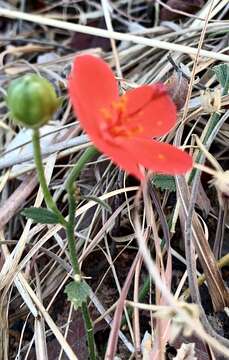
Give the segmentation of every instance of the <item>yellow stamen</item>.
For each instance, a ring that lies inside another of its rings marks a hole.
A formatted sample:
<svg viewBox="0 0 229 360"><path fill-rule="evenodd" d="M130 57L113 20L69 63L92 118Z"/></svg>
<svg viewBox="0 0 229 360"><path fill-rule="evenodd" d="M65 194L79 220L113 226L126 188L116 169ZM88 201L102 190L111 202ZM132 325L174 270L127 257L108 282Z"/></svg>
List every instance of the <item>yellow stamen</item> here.
<svg viewBox="0 0 229 360"><path fill-rule="evenodd" d="M112 102L112 107L114 110L118 110L122 113L125 112L126 108L127 100L126 96L123 95L119 100L115 101Z"/></svg>
<svg viewBox="0 0 229 360"><path fill-rule="evenodd" d="M112 120L112 116L111 112L107 109L105 108L104 108L100 109L100 110L102 114L102 115L106 121L108 121Z"/></svg>
<svg viewBox="0 0 229 360"><path fill-rule="evenodd" d="M126 113L127 105L127 97L124 95L117 100L112 102L110 109L104 108L101 109L101 113L103 117L106 122L105 129L110 135L114 137L131 138L143 132L143 126L139 125L131 127L130 124L132 120L131 116Z"/></svg>

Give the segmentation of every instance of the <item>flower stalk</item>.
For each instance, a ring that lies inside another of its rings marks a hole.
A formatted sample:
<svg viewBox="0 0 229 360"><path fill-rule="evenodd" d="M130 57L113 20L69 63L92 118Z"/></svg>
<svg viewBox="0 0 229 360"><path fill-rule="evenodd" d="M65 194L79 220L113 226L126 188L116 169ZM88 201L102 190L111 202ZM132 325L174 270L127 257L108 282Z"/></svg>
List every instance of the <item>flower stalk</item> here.
<svg viewBox="0 0 229 360"><path fill-rule="evenodd" d="M36 167L40 184L44 197L45 202L48 208L56 214L58 218L60 223L65 227L66 227L67 223L60 211L58 209L56 205L48 188L47 183L45 177L43 165L42 160L41 149L40 144L39 129L34 129L33 132L32 139L34 155L34 160Z"/></svg>
<svg viewBox="0 0 229 360"><path fill-rule="evenodd" d="M66 188L68 195L69 211L69 215L66 229L68 241L68 245L70 257L74 273L80 281L83 281L81 275L75 244L75 235L74 233L75 225L76 199L76 193L75 182L78 178L80 174L86 163L92 159L98 151L91 145L82 155L79 159L76 164L73 168L66 182ZM96 359L95 350L95 346L92 323L89 312L86 302L83 302L81 307L85 325L88 345L90 357L90 359L94 360Z"/></svg>

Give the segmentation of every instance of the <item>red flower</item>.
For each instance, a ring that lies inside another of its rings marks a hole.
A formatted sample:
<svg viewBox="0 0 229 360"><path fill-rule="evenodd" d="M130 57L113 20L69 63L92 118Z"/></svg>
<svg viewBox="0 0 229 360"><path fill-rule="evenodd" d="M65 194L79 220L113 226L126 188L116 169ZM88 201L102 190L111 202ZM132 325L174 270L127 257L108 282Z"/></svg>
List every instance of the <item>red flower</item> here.
<svg viewBox="0 0 229 360"><path fill-rule="evenodd" d="M156 137L164 135L175 125L176 119L176 111L175 106L166 91L166 87L162 84L150 85L142 86L136 89L129 91L124 96L119 96L118 84L109 66L102 60L94 56L88 55L83 55L76 57L69 79L68 87L71 101L82 126L98 149L109 156L118 166L140 179L144 177L140 169L139 164L155 172L170 174L182 174L189 170L192 166L192 158L186 153L178 149L171 145L153 140L152 137Z"/></svg>

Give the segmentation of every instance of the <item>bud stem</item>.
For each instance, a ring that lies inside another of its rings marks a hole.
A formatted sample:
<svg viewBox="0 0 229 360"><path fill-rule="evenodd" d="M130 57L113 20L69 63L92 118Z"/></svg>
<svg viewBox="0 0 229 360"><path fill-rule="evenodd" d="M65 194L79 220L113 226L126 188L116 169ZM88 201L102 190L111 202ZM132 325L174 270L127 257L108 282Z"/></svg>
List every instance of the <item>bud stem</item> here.
<svg viewBox="0 0 229 360"><path fill-rule="evenodd" d="M55 213L58 217L60 223L65 227L66 227L67 223L63 216L58 209L56 205L48 188L47 183L45 177L44 170L42 162L41 149L40 144L40 140L39 129L34 129L32 139L34 155L34 159L39 180L47 207Z"/></svg>

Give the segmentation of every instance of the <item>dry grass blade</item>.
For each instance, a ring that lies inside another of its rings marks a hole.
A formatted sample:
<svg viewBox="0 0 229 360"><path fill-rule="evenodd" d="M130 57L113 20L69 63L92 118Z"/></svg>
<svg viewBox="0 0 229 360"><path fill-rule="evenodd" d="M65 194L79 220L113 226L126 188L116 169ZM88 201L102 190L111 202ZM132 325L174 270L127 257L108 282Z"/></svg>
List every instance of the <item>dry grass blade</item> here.
<svg viewBox="0 0 229 360"><path fill-rule="evenodd" d="M138 239L140 250L142 254L145 263L156 285L160 290L167 302L171 307L173 311L177 311L179 315L183 319L184 323L194 331L196 332L198 336L203 338L212 346L217 350L225 354L229 355L228 346L228 340L216 334L214 330L210 327L208 323L203 324L206 326L208 333L203 330L202 326L197 318L197 314L192 314L190 317L190 313L186 314L179 306L179 304L168 289L166 285L162 280L159 272L156 265L153 261L151 257L150 253L146 245L145 237L143 237L142 230L140 224L138 213L136 211L135 223L136 235ZM136 205L139 204L139 200L140 192L136 198Z"/></svg>
<svg viewBox="0 0 229 360"><path fill-rule="evenodd" d="M37 316L36 318L35 316L34 332L35 342L36 354L37 358L41 359L42 360L47 360L48 358L45 329L45 324L44 320L42 316ZM38 270L36 264L35 266L35 271L37 290L37 295L40 301L42 302L42 296L41 287Z"/></svg>
<svg viewBox="0 0 229 360"><path fill-rule="evenodd" d="M82 135L75 138L66 140L62 142L54 144L51 144L48 146L42 151L43 157L47 156L53 153L56 153L62 150L66 149L71 148L82 145L88 145L88 138L86 135ZM33 155L31 154L27 154L23 156L19 155L19 156L15 158L7 159L7 156L3 157L0 161L0 169L4 169L8 167L10 167L17 164L17 165L21 163L26 162L33 160ZM66 156L66 153L63 155ZM76 149L79 150L79 148Z"/></svg>
<svg viewBox="0 0 229 360"><path fill-rule="evenodd" d="M23 284L26 290L27 290L38 309L42 315L45 321L50 328L63 349L63 350L70 360L76 360L78 359L74 352L72 350L69 345L52 319L38 298L29 285L25 279L23 280L24 284Z"/></svg>
<svg viewBox="0 0 229 360"><path fill-rule="evenodd" d="M158 232L159 225L157 227L154 211L151 204L151 200L149 194L148 188L144 187L143 189L144 205L146 213L147 226L152 229L156 253L156 261L157 267L160 273L163 282L171 292L172 270L172 263L170 247L170 241L169 236L166 236L167 244L167 257L166 266L164 265L160 239ZM149 355L151 358L159 359L163 357L166 350L166 345L170 337L170 320L165 319L157 319L155 329L154 344L152 350ZM167 302L163 295L161 295L160 291L156 288L156 303L160 305L166 304ZM158 205L161 217L163 217L162 209ZM156 198L155 194L152 198ZM167 230L164 225L165 231ZM164 223L166 223L165 218Z"/></svg>
<svg viewBox="0 0 229 360"><path fill-rule="evenodd" d="M32 15L16 11L0 8L0 15L6 17L19 19L62 29L72 31L81 32L79 33L89 34L106 38L110 38L123 41L129 41L134 43L166 50L179 52L191 55L196 55L199 53L200 56L203 57L220 60L225 62L229 62L229 55L220 54L212 51L202 50L198 51L198 49L183 45L171 43L154 39L149 39L129 34L124 34L113 31L104 30L82 25L70 23L62 21L54 20L50 18L46 18L38 15Z"/></svg>
<svg viewBox="0 0 229 360"><path fill-rule="evenodd" d="M116 307L115 313L113 321L112 328L110 333L107 347L105 357L106 360L110 360L114 358L116 352L118 339L118 335L124 306L128 291L131 284L132 278L133 278L135 269L139 261L140 254L138 253L135 258L127 277L121 292L118 303Z"/></svg>
<svg viewBox="0 0 229 360"><path fill-rule="evenodd" d="M195 246L197 254L204 271L209 290L215 309L220 310L228 306L229 302L229 294L217 265L216 261L209 244L207 240L202 227L196 213L194 211L192 221L192 225L191 229L195 243ZM183 209L185 216L187 216L187 211L190 201L188 186L184 179L180 178L177 180L181 205ZM182 224L185 224L186 220L182 216ZM183 228L184 234L189 230ZM193 276L197 276L194 273Z"/></svg>
<svg viewBox="0 0 229 360"><path fill-rule="evenodd" d="M15 271L20 260L21 256L23 253L30 229L32 222L31 220L28 220L25 227L23 232L13 252L7 257L5 262L1 270L0 275L0 289L4 288L8 284L10 284L12 280L15 275ZM49 159L46 169L46 174L48 183L51 179L52 174L56 159L56 155L54 153ZM32 191L31 186L24 186L25 189L27 189L27 192L22 191L20 186L16 191L20 201L25 199L25 195L28 196L28 191L30 192ZM40 188L37 195L35 203L35 207L40 207L43 200L43 194ZM18 206L18 202L12 201L13 211L16 211ZM35 186L34 182L34 178L37 179L33 173L31 181L33 186ZM12 216L11 212L7 213ZM19 202L20 207L22 202ZM16 210L15 207L15 202L16 204Z"/></svg>
<svg viewBox="0 0 229 360"><path fill-rule="evenodd" d="M37 183L37 180L35 174L28 174L25 179L15 191L0 208L0 229L3 229L4 226L20 208L22 204L27 198L31 193L35 187Z"/></svg>

